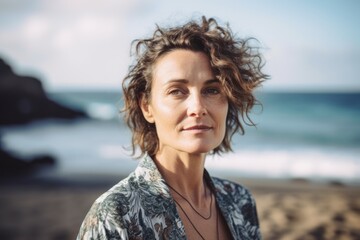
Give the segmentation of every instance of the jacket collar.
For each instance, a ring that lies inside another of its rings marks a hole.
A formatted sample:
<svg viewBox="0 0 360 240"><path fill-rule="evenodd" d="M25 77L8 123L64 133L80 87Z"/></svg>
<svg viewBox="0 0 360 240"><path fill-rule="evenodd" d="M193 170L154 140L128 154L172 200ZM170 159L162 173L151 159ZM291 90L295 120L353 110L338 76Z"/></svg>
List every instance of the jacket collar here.
<svg viewBox="0 0 360 240"><path fill-rule="evenodd" d="M145 155L140 162L138 166L135 171L135 175L139 182L143 182L148 185L149 185L148 190L151 194L160 195L166 203L165 205L169 205L174 211L175 220L174 224L179 228L185 237L185 233L184 226L177 211L176 205L168 187L165 181L153 160L149 155ZM232 236L236 236L236 232L233 226L232 221L231 213L234 211L233 206L225 204L219 204L224 198L226 194L224 191L223 186L214 182L212 178L209 174L205 168L204 173L204 180L208 183L214 194L217 202L217 205L228 226ZM169 213L168 211L164 213L165 215Z"/></svg>
<svg viewBox="0 0 360 240"><path fill-rule="evenodd" d="M150 185L154 186L156 187L149 187L149 191L153 192L155 194L160 194L165 197L171 198L171 195L169 190L164 179L158 169L152 158L148 155L145 155L141 160L135 171L135 175L137 179L141 182L145 182Z"/></svg>

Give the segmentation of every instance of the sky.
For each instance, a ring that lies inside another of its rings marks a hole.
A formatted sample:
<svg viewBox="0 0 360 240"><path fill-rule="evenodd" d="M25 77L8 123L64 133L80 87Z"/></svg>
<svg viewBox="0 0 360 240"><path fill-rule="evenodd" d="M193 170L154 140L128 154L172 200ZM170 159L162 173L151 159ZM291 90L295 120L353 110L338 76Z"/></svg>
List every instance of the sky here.
<svg viewBox="0 0 360 240"><path fill-rule="evenodd" d="M265 91L353 91L360 92L360 0L308 0L296 1L276 0L272 1L264 0L206 0L184 0L180 1L148 0L0 0L0 56L10 63L16 72L23 75L30 75L40 78L48 91L79 90L120 90L122 81L131 62L130 47L132 39L149 37L157 24L161 26L172 26L183 23L190 19L198 19L203 15L216 18L221 24L229 23L232 30L239 37L255 37L260 41L266 64L264 70L272 77L261 87Z"/></svg>

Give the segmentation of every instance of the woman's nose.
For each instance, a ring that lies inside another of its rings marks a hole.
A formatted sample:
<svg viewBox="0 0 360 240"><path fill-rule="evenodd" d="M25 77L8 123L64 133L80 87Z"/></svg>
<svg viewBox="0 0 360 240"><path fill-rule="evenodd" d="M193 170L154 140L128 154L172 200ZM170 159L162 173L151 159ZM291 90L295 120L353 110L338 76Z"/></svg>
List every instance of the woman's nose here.
<svg viewBox="0 0 360 240"><path fill-rule="evenodd" d="M188 100L188 116L196 117L200 117L206 115L207 113L206 107L204 101L204 99L202 99L202 95L200 94L191 94Z"/></svg>

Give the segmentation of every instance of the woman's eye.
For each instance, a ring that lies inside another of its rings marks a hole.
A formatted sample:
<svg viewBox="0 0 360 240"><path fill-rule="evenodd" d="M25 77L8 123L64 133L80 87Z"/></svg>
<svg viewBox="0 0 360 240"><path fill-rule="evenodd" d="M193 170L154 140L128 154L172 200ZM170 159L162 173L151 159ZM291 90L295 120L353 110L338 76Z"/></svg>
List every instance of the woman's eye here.
<svg viewBox="0 0 360 240"><path fill-rule="evenodd" d="M220 93L220 89L218 88L207 88L204 90L204 94L211 95L216 95Z"/></svg>
<svg viewBox="0 0 360 240"><path fill-rule="evenodd" d="M168 92L171 96L172 95L177 96L185 94L185 92L183 90L179 89L173 89Z"/></svg>

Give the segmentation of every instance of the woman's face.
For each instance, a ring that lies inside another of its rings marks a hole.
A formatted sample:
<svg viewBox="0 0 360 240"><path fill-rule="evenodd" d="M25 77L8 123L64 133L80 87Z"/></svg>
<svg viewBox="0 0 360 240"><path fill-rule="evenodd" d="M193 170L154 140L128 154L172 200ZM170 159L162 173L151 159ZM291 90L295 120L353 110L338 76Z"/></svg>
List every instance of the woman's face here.
<svg viewBox="0 0 360 240"><path fill-rule="evenodd" d="M151 95L149 101L142 100L141 106L145 118L150 122L155 124L159 143L160 151L168 150L177 152L196 153L205 153L210 151L220 145L224 137L226 129L226 118L228 110L228 102L220 83L215 77L211 69L209 59L204 53L187 50L178 49L165 54L155 63L152 77L152 86Z"/></svg>

